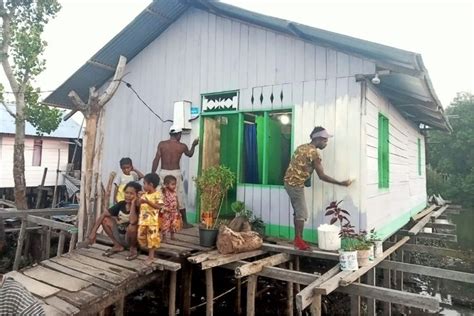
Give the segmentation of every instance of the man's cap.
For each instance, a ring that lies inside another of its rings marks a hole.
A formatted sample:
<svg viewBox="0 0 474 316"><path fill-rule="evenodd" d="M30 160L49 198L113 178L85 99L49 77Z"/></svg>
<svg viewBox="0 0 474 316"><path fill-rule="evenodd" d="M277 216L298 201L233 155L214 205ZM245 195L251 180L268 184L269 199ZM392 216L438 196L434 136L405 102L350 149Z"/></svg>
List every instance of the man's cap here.
<svg viewBox="0 0 474 316"><path fill-rule="evenodd" d="M330 134L329 134L326 129L322 129L324 130L317 131L313 131L311 134L311 139L318 138L330 138L334 136Z"/></svg>
<svg viewBox="0 0 474 316"><path fill-rule="evenodd" d="M169 133L171 134L175 134L180 133L182 132L182 128L173 126L171 126L170 129Z"/></svg>

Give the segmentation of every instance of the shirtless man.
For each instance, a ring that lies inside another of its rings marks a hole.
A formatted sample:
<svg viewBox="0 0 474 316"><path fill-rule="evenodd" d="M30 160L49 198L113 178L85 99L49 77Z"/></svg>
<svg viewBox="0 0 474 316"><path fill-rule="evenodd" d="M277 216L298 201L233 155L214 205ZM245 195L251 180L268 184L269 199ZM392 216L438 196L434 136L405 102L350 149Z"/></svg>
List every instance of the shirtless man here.
<svg viewBox="0 0 474 316"><path fill-rule="evenodd" d="M173 175L177 180L177 185L176 189L178 196L178 202L183 221L183 228L189 228L193 226L187 222L186 211L186 199L184 191L182 174L180 168L180 161L183 153L184 154L189 157L193 156L195 148L198 144L199 140L195 139L192 144L191 149L188 149L187 145L180 142L182 132L181 128L171 127L170 130L170 139L165 141L161 141L158 145L157 151L152 166L152 173L155 173L161 160L161 170L159 171L160 183L163 183L164 178L168 175Z"/></svg>

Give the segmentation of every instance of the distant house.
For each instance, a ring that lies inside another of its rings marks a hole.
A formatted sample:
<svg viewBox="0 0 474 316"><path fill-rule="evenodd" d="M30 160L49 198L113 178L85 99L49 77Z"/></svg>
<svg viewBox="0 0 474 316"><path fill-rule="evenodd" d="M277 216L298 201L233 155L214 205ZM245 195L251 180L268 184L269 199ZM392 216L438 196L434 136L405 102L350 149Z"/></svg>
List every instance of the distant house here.
<svg viewBox="0 0 474 316"><path fill-rule="evenodd" d="M47 175L45 181L45 187L54 186L56 181L56 172L59 157L59 170L65 171L68 163L72 161L72 155L74 151L75 143L80 131L80 125L72 119L65 122L61 122L58 128L49 135L38 136L35 128L30 123L26 123L25 151L25 178L27 188L35 188L39 186L43 177L44 168L48 168ZM13 172L13 151L15 131L15 121L6 110L2 104L0 107L0 190L4 192L10 191L14 187ZM79 147L76 154L76 164L80 164L81 148ZM64 180L61 175L57 184L62 185ZM12 112L15 112L15 105L8 105Z"/></svg>
<svg viewBox="0 0 474 316"><path fill-rule="evenodd" d="M199 221L199 205L192 179L208 166L219 163L228 166L237 173L237 182L227 201L241 200L265 221L268 235L292 238L292 212L288 197L282 185L282 178L293 150L299 145L309 141L309 134L314 126L322 125L335 135L322 153L323 166L328 174L338 179L352 177L357 179L350 189L322 183L315 175L306 195L311 215L306 226L305 237L314 240L317 226L326 221L323 210L332 200L344 200L344 205L351 213L352 221L357 227L369 229L375 227L383 237L387 237L408 222L411 216L426 207L425 140L423 129L429 127L447 131L451 128L431 83L428 73L419 54L267 16L218 2L169 0L153 2L116 36L93 56L45 100L48 104L65 108L73 108L67 94L73 89L86 101L91 85L100 88L111 79L120 54L128 58L125 79L139 95L161 118L181 121L188 134L183 135L183 141L188 144L199 135L201 140L199 151L193 159L183 158L182 165L188 196L188 210ZM129 155L137 168L146 171L150 170L158 141L167 139L171 123L164 123L147 109L128 86L123 83L106 108L104 150L102 168L104 177L118 168L118 159ZM186 117L200 115L199 120L183 120L183 109ZM182 102L175 106L173 102L186 100L192 104ZM229 212L226 204L222 212Z"/></svg>

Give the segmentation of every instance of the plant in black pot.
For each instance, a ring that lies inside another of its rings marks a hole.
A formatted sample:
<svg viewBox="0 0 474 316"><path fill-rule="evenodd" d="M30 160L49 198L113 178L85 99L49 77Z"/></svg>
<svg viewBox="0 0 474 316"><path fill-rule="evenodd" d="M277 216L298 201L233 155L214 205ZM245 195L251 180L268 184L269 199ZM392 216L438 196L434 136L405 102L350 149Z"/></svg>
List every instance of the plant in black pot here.
<svg viewBox="0 0 474 316"><path fill-rule="evenodd" d="M256 232L263 236L265 235L265 224L261 217L254 215L252 210L246 208L245 202L240 201L236 201L231 204L231 208L235 215L235 218L231 224L234 224L233 227L229 226L232 230L237 231L246 231L251 230Z"/></svg>
<svg viewBox="0 0 474 316"><path fill-rule="evenodd" d="M217 165L204 170L201 175L194 179L200 196L201 224L199 227L200 245L210 247L215 245L217 235L218 231L219 217L223 202L228 190L233 187L236 179L235 174L228 168L221 165Z"/></svg>

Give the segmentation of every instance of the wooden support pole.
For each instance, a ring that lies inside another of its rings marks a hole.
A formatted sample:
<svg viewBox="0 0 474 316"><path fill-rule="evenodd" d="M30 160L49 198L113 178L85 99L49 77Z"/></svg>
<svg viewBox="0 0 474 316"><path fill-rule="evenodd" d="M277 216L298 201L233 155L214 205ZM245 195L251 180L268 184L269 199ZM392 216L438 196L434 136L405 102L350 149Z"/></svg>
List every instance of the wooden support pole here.
<svg viewBox="0 0 474 316"><path fill-rule="evenodd" d="M300 271L300 260L299 256L295 256L295 269L296 271ZM296 290L298 294L301 290L300 284L296 284Z"/></svg>
<svg viewBox="0 0 474 316"><path fill-rule="evenodd" d="M322 299L321 295L317 294L315 294L312 301L310 309L311 313L312 316L321 316L322 312Z"/></svg>
<svg viewBox="0 0 474 316"><path fill-rule="evenodd" d="M264 254L265 252L261 250L256 250L252 251L235 254L221 255L215 259L207 260L201 263L202 270L207 269L214 267L220 266L227 263L245 259L253 257Z"/></svg>
<svg viewBox="0 0 474 316"><path fill-rule="evenodd" d="M247 288L247 316L255 316L255 296L257 287L258 277L257 275L251 275L248 277Z"/></svg>
<svg viewBox="0 0 474 316"><path fill-rule="evenodd" d="M385 270L383 270L383 287L389 289L391 288L391 270L387 269ZM390 316L391 314L391 303L389 302L383 302L383 315L386 316Z"/></svg>
<svg viewBox="0 0 474 316"><path fill-rule="evenodd" d="M125 296L122 296L115 304L115 316L123 316L124 314L125 300Z"/></svg>
<svg viewBox="0 0 474 316"><path fill-rule="evenodd" d="M68 252L71 252L75 248L77 240L77 235L78 237L77 231L76 233L72 233L71 235L71 239L70 240Z"/></svg>
<svg viewBox="0 0 474 316"><path fill-rule="evenodd" d="M286 262L290 260L290 255L284 253L281 253L268 257L246 264L235 269L235 278L239 278L260 272L264 267L269 266L274 266Z"/></svg>
<svg viewBox="0 0 474 316"><path fill-rule="evenodd" d="M40 186L38 188L38 192L36 200L35 208L37 209L40 207L43 193L43 189L47 173L48 169L47 167L45 168L44 169L43 174Z"/></svg>
<svg viewBox="0 0 474 316"><path fill-rule="evenodd" d="M169 312L169 316L175 316L176 314L176 294L177 276L177 272L175 271L170 271L170 276L169 295L169 308L168 306Z"/></svg>
<svg viewBox="0 0 474 316"><path fill-rule="evenodd" d="M287 311L286 315L291 316L293 316L293 312L294 306L293 307L294 295L294 283L292 282L287 282ZM291 262L288 263L288 268L289 270L293 270L293 263Z"/></svg>
<svg viewBox="0 0 474 316"><path fill-rule="evenodd" d="M25 241L23 253L24 257L27 258L29 257L29 253L31 238L30 227L27 227L25 235ZM1 222L1 218L0 220Z"/></svg>
<svg viewBox="0 0 474 316"><path fill-rule="evenodd" d="M183 308L183 315L188 316L190 316L191 312L191 306L192 284L192 270L193 266L187 262L183 262L182 267L183 267L182 278L183 289L182 294L183 294L182 298L183 298L182 302Z"/></svg>
<svg viewBox="0 0 474 316"><path fill-rule="evenodd" d="M60 231L58 243L57 252L57 256L61 256L63 254L64 250L65 240L66 236L66 232L64 231Z"/></svg>
<svg viewBox="0 0 474 316"><path fill-rule="evenodd" d="M238 278L240 279L236 279L237 284L236 285L236 314L238 315L242 315L241 297L242 289L242 279Z"/></svg>
<svg viewBox="0 0 474 316"><path fill-rule="evenodd" d="M369 298L367 298L367 315L370 316L375 316L376 314L376 303L375 299ZM367 272L367 284L373 286L377 285L376 284L376 268L374 268Z"/></svg>
<svg viewBox="0 0 474 316"><path fill-rule="evenodd" d="M359 316L360 314L360 296L354 295L350 295L350 315L353 316Z"/></svg>
<svg viewBox="0 0 474 316"><path fill-rule="evenodd" d="M57 194L59 178L60 170L60 162L61 152L59 148L58 149L58 158L57 163L56 176L54 189L53 194L52 206L53 208L56 207L57 203L57 198L58 194Z"/></svg>
<svg viewBox="0 0 474 316"><path fill-rule="evenodd" d="M20 231L17 243L17 246L14 260L13 269L15 271L17 271L19 267L24 240L25 236L27 223L26 219L22 219Z"/></svg>
<svg viewBox="0 0 474 316"><path fill-rule="evenodd" d="M206 285L206 316L212 316L213 314L213 303L214 297L213 280L212 269L207 269L206 271L205 269Z"/></svg>
<svg viewBox="0 0 474 316"><path fill-rule="evenodd" d="M45 232L45 242L44 247L45 245L45 254L44 259L48 259L50 258L51 246L51 236L52 230L51 232L51 227L46 227Z"/></svg>

